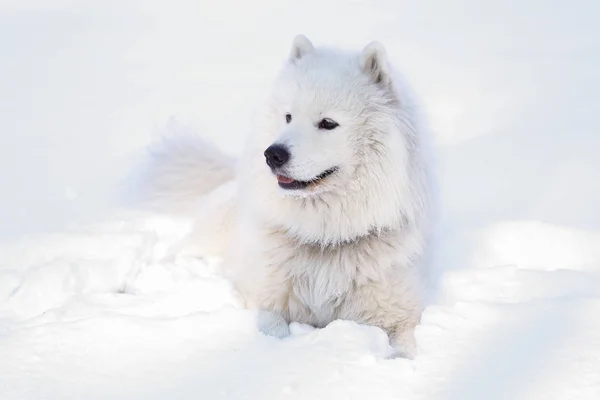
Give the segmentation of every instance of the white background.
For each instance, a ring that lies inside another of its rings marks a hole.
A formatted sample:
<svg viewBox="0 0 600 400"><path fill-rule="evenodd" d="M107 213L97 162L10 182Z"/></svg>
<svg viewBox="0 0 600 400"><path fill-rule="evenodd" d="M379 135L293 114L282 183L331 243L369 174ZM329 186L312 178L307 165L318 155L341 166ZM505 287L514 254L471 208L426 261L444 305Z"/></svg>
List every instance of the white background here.
<svg viewBox="0 0 600 400"><path fill-rule="evenodd" d="M590 0L456 1L135 1L2 0L0 12L0 398L273 398L462 398L600 399L600 156L600 2ZM420 96L434 130L443 205L441 264L446 268L439 302L427 308L417 334L420 356L415 360L384 361L387 340L381 331L340 322L320 331L296 326L292 338L279 342L258 335L250 313L240 310L226 282L214 275L210 267L187 259L174 264L159 262L164 236L178 235L159 222L109 224L86 233L61 233L74 226L110 220L120 185L146 144L177 125L196 130L230 154L238 154L247 135L252 134L252 113L299 32L316 43L360 49L371 40L379 40Z"/></svg>

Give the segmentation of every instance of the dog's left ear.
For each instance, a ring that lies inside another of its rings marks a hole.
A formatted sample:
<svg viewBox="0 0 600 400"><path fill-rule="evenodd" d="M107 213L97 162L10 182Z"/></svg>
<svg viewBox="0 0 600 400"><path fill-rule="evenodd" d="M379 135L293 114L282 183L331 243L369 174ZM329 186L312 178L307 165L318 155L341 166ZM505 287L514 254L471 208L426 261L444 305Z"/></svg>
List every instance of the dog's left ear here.
<svg viewBox="0 0 600 400"><path fill-rule="evenodd" d="M315 49L312 43L305 35L300 34L295 37L293 41L292 48L289 55L289 59L293 62L301 58L305 55L312 52Z"/></svg>
<svg viewBox="0 0 600 400"><path fill-rule="evenodd" d="M391 78L388 63L387 53L384 47L380 42L375 41L370 43L364 48L360 57L360 64L361 68L375 83L387 86L391 83Z"/></svg>

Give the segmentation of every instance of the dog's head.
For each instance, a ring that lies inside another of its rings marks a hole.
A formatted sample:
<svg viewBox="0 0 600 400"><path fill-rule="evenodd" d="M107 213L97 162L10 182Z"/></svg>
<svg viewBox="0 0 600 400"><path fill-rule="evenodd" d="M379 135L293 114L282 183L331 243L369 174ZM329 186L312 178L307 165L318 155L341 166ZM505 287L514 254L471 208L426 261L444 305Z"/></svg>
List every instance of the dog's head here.
<svg viewBox="0 0 600 400"><path fill-rule="evenodd" d="M376 133L386 129L384 125L394 123L389 107L396 100L392 87L385 51L381 45L373 43L366 47L358 57L332 50L316 49L305 36L297 36L294 41L288 62L275 84L270 104L269 117L271 126L266 133L272 141L264 150L265 163L282 192L294 196L310 196L341 188L351 183L357 167L363 164L369 150L383 140Z"/></svg>
<svg viewBox="0 0 600 400"><path fill-rule="evenodd" d="M399 93L392 76L385 50L381 44L373 42L357 53L343 52L335 49L315 48L307 38L301 35L294 40L288 61L275 83L257 134L251 138L249 149L252 160L253 192L260 191L258 202L276 223L301 236L316 236L310 240L320 241L334 234L328 229L338 229L334 241L345 240L398 222L402 218L398 210L411 194L403 186L410 183L409 172L410 154L414 146L410 114L405 113L405 99Z"/></svg>

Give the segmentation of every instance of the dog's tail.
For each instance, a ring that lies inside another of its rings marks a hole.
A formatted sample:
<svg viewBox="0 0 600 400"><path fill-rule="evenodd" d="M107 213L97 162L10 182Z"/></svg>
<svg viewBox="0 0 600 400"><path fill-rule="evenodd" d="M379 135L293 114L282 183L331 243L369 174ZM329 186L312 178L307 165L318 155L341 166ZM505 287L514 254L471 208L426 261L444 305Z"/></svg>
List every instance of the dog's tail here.
<svg viewBox="0 0 600 400"><path fill-rule="evenodd" d="M125 195L126 202L157 212L188 216L194 213L201 199L219 187L234 180L236 160L224 154L215 146L194 134L177 134L166 137L151 145L141 162L130 177Z"/></svg>

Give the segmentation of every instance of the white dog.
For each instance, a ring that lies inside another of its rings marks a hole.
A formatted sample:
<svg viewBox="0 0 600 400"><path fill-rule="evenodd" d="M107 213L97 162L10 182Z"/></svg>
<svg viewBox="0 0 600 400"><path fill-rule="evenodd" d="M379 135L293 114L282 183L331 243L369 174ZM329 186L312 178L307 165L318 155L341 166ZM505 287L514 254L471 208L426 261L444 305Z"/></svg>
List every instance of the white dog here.
<svg viewBox="0 0 600 400"><path fill-rule="evenodd" d="M423 306L423 283L429 251L432 218L430 172L427 137L414 102L406 86L392 69L381 44L373 42L357 53L314 47L305 36L295 37L289 58L275 83L258 127L250 137L237 169L229 159L198 141L162 143L154 153L146 183L155 204L168 204L169 210L185 212L198 205L197 226L188 241L200 246L201 252L224 253L224 265L248 307L264 311L260 322L262 331L281 337L289 333L288 323L294 321L322 327L339 318L380 327L387 332L399 352L410 357L415 351L414 327L418 324Z"/></svg>

